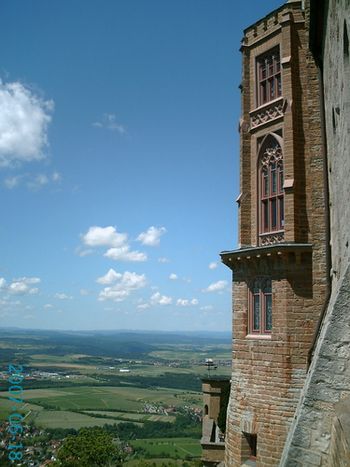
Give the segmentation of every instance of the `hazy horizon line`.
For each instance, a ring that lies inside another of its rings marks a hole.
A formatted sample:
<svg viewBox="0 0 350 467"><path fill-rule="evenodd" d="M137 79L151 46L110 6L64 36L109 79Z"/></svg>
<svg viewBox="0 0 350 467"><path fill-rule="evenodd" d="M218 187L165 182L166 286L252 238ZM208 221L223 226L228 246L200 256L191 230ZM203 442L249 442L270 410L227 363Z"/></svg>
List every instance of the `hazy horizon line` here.
<svg viewBox="0 0 350 467"><path fill-rule="evenodd" d="M216 334L231 334L231 331L225 330L163 330L131 329L73 329L68 329L46 328L28 328L16 326L0 326L0 330L9 330L32 331L38 331L61 332L102 332L106 333L119 332L147 333L156 333L189 334L203 333Z"/></svg>

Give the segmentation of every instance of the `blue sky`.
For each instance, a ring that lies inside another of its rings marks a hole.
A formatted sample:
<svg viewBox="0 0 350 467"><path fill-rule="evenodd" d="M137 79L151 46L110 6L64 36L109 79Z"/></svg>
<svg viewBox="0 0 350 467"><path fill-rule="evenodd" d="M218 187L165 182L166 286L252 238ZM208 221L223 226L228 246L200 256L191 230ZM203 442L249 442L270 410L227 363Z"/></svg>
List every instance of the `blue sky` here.
<svg viewBox="0 0 350 467"><path fill-rule="evenodd" d="M234 200L238 196L239 146L237 127L240 111L241 58L239 48L243 29L284 2L279 1L241 0L62 0L26 2L16 0L4 0L0 19L0 185L1 207L0 236L0 313L2 326L65 329L229 330L231 326L230 271L220 264L219 252L237 247L237 213Z"/></svg>

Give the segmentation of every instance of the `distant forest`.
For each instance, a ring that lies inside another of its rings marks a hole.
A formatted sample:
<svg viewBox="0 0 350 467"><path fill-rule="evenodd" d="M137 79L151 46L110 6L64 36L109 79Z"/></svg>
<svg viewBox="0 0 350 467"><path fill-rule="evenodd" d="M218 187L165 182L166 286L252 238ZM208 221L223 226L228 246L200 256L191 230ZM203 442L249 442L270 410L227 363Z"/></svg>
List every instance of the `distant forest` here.
<svg viewBox="0 0 350 467"><path fill-rule="evenodd" d="M0 339L3 344L8 344L7 348L1 348L1 359L3 364L20 357L22 362L26 364L26 355L42 354L60 356L71 354L86 354L92 356L134 359L145 358L151 352L155 350L155 345L158 351L166 344L198 346L209 344L217 345L230 343L231 338L229 333L194 333L149 332L113 331L93 331L89 332L26 330L0 328Z"/></svg>

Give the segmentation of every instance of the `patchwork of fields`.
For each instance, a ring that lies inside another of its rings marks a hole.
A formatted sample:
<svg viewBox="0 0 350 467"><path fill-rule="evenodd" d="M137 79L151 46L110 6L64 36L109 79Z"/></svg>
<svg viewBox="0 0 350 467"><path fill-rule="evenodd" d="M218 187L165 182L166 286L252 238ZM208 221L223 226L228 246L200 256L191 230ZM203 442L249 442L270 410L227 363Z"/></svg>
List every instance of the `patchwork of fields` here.
<svg viewBox="0 0 350 467"><path fill-rule="evenodd" d="M200 407L202 397L200 393L163 388L148 389L131 387L106 387L80 386L67 388L47 389L34 389L25 391L24 396L25 404L23 412L26 416L27 422L33 421L38 427L49 428L73 428L78 429L84 426L101 426L126 421L140 424L147 420L154 421L173 421L175 417L165 414L161 407L181 407L185 405L189 407ZM0 416L5 419L10 411L10 404L6 392L0 392L1 404ZM151 405L154 409L159 408L160 413L146 413L146 407Z"/></svg>
<svg viewBox="0 0 350 467"><path fill-rule="evenodd" d="M51 332L16 332L12 334L8 331L0 345L12 359L3 363L3 368L12 361L21 362L28 370L28 379L23 381L23 395L24 403L21 412L25 417L24 423L31 424L43 429L76 429L107 425L113 430L128 423L130 432L135 438L131 443L134 453L124 465L131 467L140 465L140 459L146 459L142 465L159 466L197 466L194 460L201 456L199 415L202 405L201 378L207 376L205 358L212 358L219 363L219 376L230 376L231 342L218 338L212 340L200 337L155 334L99 333L82 334ZM6 420L11 411L12 404L8 399L6 377L0 380L0 422ZM178 414L189 417L191 427L179 425ZM167 426L167 433L171 432L169 426L174 428L173 434L165 434L162 422ZM152 433L151 422L160 427ZM165 436L183 436L188 438L170 438Z"/></svg>

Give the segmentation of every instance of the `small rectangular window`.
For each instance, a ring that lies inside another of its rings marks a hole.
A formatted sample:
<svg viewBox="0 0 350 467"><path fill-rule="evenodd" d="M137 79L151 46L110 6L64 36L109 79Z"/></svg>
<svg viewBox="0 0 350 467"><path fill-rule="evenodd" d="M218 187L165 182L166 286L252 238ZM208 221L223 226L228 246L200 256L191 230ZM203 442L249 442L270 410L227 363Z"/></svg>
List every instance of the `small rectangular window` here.
<svg viewBox="0 0 350 467"><path fill-rule="evenodd" d="M270 278L257 278L250 286L249 290L248 329L249 334L270 334L272 330L272 282Z"/></svg>
<svg viewBox="0 0 350 467"><path fill-rule="evenodd" d="M243 431L242 435L242 439L241 452L242 457L241 459L242 463L249 461L249 465L256 465L257 447L257 436L256 434L244 433Z"/></svg>

